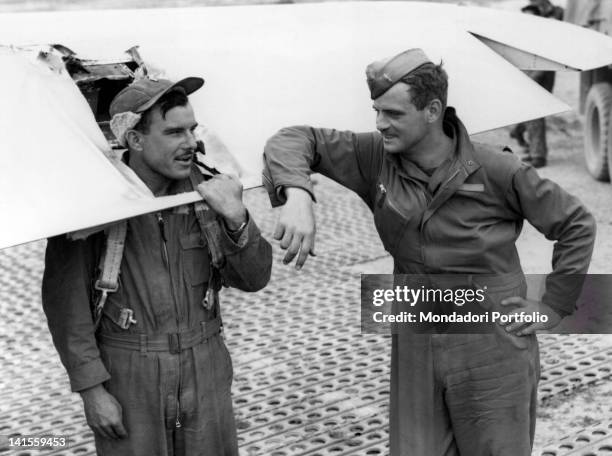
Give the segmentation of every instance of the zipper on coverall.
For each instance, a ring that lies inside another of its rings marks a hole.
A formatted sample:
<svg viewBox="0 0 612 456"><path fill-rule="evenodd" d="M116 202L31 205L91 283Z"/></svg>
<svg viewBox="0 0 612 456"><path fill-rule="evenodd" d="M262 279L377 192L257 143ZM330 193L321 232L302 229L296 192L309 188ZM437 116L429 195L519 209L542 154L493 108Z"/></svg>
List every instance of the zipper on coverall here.
<svg viewBox="0 0 612 456"><path fill-rule="evenodd" d="M177 300L175 295L172 277L172 272L170 266L167 245L168 240L166 236L165 223L162 212L156 214L162 242L162 254L170 279L170 286L175 306L177 329L179 332L179 321ZM180 404L181 382L180 352L177 354L178 358L178 382L176 402L176 411L175 428L181 428L180 415Z"/></svg>

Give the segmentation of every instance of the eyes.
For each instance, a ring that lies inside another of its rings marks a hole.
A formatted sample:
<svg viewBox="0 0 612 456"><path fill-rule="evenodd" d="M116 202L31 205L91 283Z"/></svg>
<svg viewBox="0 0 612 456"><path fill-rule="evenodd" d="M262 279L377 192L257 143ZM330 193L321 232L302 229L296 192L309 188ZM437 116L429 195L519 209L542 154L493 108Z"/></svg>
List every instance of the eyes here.
<svg viewBox="0 0 612 456"><path fill-rule="evenodd" d="M178 128L166 129L165 134L169 136L178 137L183 135L188 131L193 136L198 125L194 125L188 129Z"/></svg>
<svg viewBox="0 0 612 456"><path fill-rule="evenodd" d="M404 114L403 112L394 110L387 110L383 109L383 110L377 108L373 106L372 108L374 112L375 112L377 116L380 114L384 115L385 117L393 119L397 119L403 116Z"/></svg>

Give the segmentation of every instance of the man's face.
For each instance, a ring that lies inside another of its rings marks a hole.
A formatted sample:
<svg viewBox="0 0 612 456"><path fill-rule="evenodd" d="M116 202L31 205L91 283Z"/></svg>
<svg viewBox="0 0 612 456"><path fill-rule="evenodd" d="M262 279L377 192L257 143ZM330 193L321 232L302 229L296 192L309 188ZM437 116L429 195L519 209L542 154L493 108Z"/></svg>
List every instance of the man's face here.
<svg viewBox="0 0 612 456"><path fill-rule="evenodd" d="M172 108L162 117L159 107L155 107L151 113L150 125L147 133L142 134L142 150L133 157L138 161L137 169L156 180L163 179L178 180L186 178L190 175L191 168L196 148L196 140L193 132L197 126L192 106L188 103L184 106L179 106ZM132 157L130 157L130 165L132 165Z"/></svg>
<svg viewBox="0 0 612 456"><path fill-rule="evenodd" d="M394 85L382 95L374 100L373 108L376 112L376 127L381 133L383 137L384 149L390 153L401 153L410 151L414 146L420 142L427 133L428 127L426 110L419 111L411 101L410 86L401 82Z"/></svg>

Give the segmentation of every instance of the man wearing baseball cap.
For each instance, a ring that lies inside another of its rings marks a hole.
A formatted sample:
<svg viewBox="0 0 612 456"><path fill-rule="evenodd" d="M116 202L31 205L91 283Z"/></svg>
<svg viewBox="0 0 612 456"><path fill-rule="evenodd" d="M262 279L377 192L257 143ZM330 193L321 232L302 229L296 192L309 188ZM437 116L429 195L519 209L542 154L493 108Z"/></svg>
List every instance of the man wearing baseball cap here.
<svg viewBox="0 0 612 456"><path fill-rule="evenodd" d="M539 370L538 347L534 330L555 327L563 316L571 313L591 257L595 228L594 219L581 203L554 183L539 177L533 167L499 148L473 143L453 107L447 107L447 74L442 67L431 62L422 49L412 49L390 58L367 65L366 76L376 116L376 132L364 133L298 126L282 129L267 142L264 153L264 181L273 205L283 205L274 236L287 251L285 264L297 257L296 268L300 269L314 249L315 224L312 206L315 196L309 176L313 171L322 173L357 193L371 209L381 241L394 260L394 273L426 276L433 284L442 280L466 280L460 285L487 291L483 307L504 312L537 311L548 316L548 323L494 325L488 334L447 334L442 326L432 334L420 334L400 328L392 337L390 397L390 452L392 456L530 456L534 433ZM525 299L526 285L515 244L525 218L548 238L556 240L552 268L541 303ZM396 283L407 278L395 276Z"/></svg>
<svg viewBox="0 0 612 456"><path fill-rule="evenodd" d="M235 176L205 173L195 163L197 121L187 96L204 85L201 78L190 77L175 83L164 79L139 79L116 95L110 106L111 127L119 143L126 148L123 159L156 197L197 190L205 201L136 217L115 224L80 241L61 236L48 240L43 288L43 304L55 346L68 373L72 390L81 393L88 425L93 429L98 454L111 456L190 455L230 456L239 454L230 391L233 373L229 353L220 334L222 328L218 294L222 284L253 292L267 285L271 271L272 251L242 203L242 185Z"/></svg>

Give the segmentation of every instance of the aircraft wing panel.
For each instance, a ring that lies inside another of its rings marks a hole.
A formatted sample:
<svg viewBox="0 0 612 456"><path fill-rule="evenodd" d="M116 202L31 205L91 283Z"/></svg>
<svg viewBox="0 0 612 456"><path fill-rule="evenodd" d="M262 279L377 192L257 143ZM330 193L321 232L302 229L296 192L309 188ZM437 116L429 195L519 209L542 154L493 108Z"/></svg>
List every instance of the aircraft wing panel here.
<svg viewBox="0 0 612 456"><path fill-rule="evenodd" d="M109 148L97 126L89 107L70 78L53 72L46 67L26 60L21 56L9 52L0 54L0 66L5 74L0 89L0 98L6 108L0 111L0 123L2 127L0 165L3 175L0 181L0 212L9 223L4 223L0 232L0 248L129 217L139 213L146 213L201 199L194 193L165 198L157 198L129 182L106 158L103 147Z"/></svg>
<svg viewBox="0 0 612 456"><path fill-rule="evenodd" d="M165 71L170 79L199 74L207 80L205 86L190 97L199 121L219 137L208 144L222 143L253 177L261 172L261 152L268 137L283 126L301 124L365 131L374 129L374 117L363 71L368 63L412 47L422 47L435 62L443 60L450 77L449 104L455 106L471 134L564 111L570 108L526 77L521 71L470 33L480 30L487 39L512 46L485 27L466 29L467 8L411 2L359 2L292 5L26 13L0 15L0 45L62 43L86 58L110 57L139 43L142 57ZM0 95L5 107L0 124L0 170L0 210L12 222L0 230L0 248L56 234L90 227L199 199L195 193L161 199L152 197L134 182L125 179L104 155L105 141L81 97L78 116L67 113L79 94L61 95L48 89L50 82L34 72L29 88L15 84L21 79L3 64L0 76ZM562 62L554 55L537 53L533 46L524 49L517 45L518 54L540 56L539 62L549 61L580 67L583 62L573 58ZM524 23L521 15L509 15L511 23ZM477 26L486 13L476 12L473 20ZM566 24L558 24L565 33L575 28ZM164 34L159 28L150 24L163 24ZM590 43L600 45L599 36Z"/></svg>
<svg viewBox="0 0 612 456"><path fill-rule="evenodd" d="M460 13L459 19L464 25L466 30L478 35L542 57L559 63L571 68L583 71L609 65L612 54L612 40L600 33L565 22L537 17L521 13L509 12L502 13L495 10L484 8L472 8L456 7Z"/></svg>

